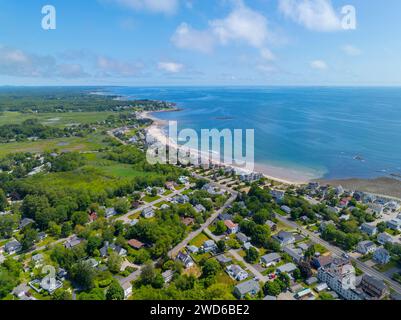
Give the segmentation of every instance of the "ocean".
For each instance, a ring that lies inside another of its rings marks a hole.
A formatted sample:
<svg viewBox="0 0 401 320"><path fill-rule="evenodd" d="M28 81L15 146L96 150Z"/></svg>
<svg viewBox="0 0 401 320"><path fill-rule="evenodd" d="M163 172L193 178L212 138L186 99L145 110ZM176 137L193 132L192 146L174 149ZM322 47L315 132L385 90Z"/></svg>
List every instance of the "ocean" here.
<svg viewBox="0 0 401 320"><path fill-rule="evenodd" d="M255 129L255 160L257 167L275 171L282 174L296 172L308 178L340 179L349 178L371 178L387 176L397 176L401 174L401 88L367 87L145 87L115 87L107 89L107 93L119 95L129 99L145 99L164 100L176 103L181 112L157 113L157 117L164 120L177 120L179 128L191 128L200 132L201 129Z"/></svg>

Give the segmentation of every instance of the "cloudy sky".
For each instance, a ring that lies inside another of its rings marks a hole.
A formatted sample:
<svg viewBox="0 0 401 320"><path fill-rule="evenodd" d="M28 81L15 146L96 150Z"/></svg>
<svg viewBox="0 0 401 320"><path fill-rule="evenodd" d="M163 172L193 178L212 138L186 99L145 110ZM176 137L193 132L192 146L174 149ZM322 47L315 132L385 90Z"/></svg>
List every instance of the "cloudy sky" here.
<svg viewBox="0 0 401 320"><path fill-rule="evenodd" d="M397 0L148 0L49 0L0 0L0 85L59 85L63 84L126 85L368 85L401 85L401 41L398 33L401 29L401 1ZM44 4L54 5L56 12L56 30L46 30L42 29L42 8ZM353 6L356 11L356 28L349 28L350 22L343 10L344 6Z"/></svg>

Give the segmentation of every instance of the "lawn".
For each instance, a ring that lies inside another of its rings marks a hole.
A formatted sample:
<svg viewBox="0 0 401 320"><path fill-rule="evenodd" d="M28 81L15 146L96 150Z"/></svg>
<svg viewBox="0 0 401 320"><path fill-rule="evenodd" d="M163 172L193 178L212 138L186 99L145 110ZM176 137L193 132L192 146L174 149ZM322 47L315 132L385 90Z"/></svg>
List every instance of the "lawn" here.
<svg viewBox="0 0 401 320"><path fill-rule="evenodd" d="M397 261L395 260L391 260L390 262L384 265L382 265L378 264L374 266L374 268L381 272L386 272L390 270L398 267Z"/></svg>
<svg viewBox="0 0 401 320"><path fill-rule="evenodd" d="M106 120L110 115L116 115L116 112L78 112L56 113L41 113L37 114L33 113L32 114L15 112L5 112L0 115L0 125L11 124L18 124L28 119L37 119L44 125L54 126L59 127L69 126L73 124L88 124Z"/></svg>
<svg viewBox="0 0 401 320"><path fill-rule="evenodd" d="M148 203L153 202L161 198L162 197L158 196L153 197L149 195L147 195L143 197L142 200L143 201L147 202Z"/></svg>
<svg viewBox="0 0 401 320"><path fill-rule="evenodd" d="M91 134L84 138L78 137L59 138L34 141L29 141L6 143L0 144L0 156L3 156L7 154L14 153L22 152L39 153L46 151L50 151L57 150L61 152L72 151L91 151L100 149L103 146L102 143L104 136L100 136L99 134Z"/></svg>
<svg viewBox="0 0 401 320"><path fill-rule="evenodd" d="M207 240L209 240L209 239L203 232L201 233L193 239L190 243L190 245L193 245L199 247Z"/></svg>

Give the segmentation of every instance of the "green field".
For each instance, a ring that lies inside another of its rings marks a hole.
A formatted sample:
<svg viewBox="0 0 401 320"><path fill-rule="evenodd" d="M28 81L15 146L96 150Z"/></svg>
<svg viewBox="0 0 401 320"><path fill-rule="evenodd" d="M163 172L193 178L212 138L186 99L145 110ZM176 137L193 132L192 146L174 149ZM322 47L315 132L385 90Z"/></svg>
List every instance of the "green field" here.
<svg viewBox="0 0 401 320"><path fill-rule="evenodd" d="M55 113L39 113L41 114L32 113L8 112L0 113L0 125L11 124L18 124L28 119L37 119L44 125L54 126L61 127L68 126L74 124L86 124L93 123L99 121L103 121L111 115L116 115L116 112L77 112Z"/></svg>
<svg viewBox="0 0 401 320"><path fill-rule="evenodd" d="M49 151L56 150L61 152L66 151L93 151L98 149L102 147L102 141L104 138L104 136L97 134L91 134L84 138L76 137L60 138L43 140L33 141L26 141L20 142L6 143L0 144L0 157L10 153L25 152L35 153L39 153L45 151Z"/></svg>

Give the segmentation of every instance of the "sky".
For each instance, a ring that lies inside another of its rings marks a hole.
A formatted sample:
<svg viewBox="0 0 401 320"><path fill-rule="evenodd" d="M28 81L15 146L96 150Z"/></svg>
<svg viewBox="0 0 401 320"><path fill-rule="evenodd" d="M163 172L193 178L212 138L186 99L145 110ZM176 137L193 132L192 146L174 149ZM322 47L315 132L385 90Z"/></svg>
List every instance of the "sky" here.
<svg viewBox="0 0 401 320"><path fill-rule="evenodd" d="M119 85L142 86L177 85L222 85L227 86L260 85L401 86L401 18L401 1L395 0L143 0L0 0L0 85ZM55 19L45 10L41 11L46 4L55 9ZM53 29L42 28L48 26Z"/></svg>

